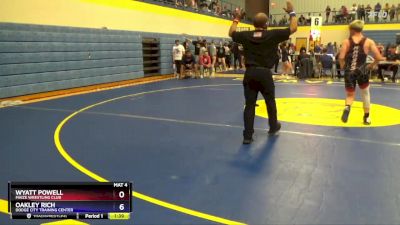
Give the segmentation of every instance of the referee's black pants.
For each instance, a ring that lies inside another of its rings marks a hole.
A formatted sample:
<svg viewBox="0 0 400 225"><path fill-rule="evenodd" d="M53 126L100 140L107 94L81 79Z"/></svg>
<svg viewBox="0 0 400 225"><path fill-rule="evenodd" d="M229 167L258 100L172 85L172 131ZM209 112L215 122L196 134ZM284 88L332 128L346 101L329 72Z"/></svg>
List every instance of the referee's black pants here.
<svg viewBox="0 0 400 225"><path fill-rule="evenodd" d="M244 126L245 128L243 134L244 138L251 139L254 132L254 126L255 110L258 93L260 91L265 100L267 108L270 129L277 129L277 111L275 99L275 87L273 79L272 74L269 68L255 67L248 67L246 71L243 82L245 99L244 120Z"/></svg>

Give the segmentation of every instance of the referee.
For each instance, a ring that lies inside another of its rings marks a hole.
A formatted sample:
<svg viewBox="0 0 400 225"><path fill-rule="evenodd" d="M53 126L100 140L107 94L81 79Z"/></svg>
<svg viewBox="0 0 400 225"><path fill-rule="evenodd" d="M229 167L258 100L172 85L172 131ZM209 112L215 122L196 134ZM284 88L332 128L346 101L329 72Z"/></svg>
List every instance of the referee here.
<svg viewBox="0 0 400 225"><path fill-rule="evenodd" d="M285 29L266 30L268 19L267 15L263 13L259 13L254 16L253 21L255 31L236 32L237 26L243 15L242 11L237 10L232 24L229 31L229 35L234 42L242 44L244 48L244 53L246 64L246 71L243 82L245 99L244 119L243 144L249 144L253 141L255 110L258 93L260 91L265 100L268 112L269 124L270 129L268 133L272 136L279 131L281 126L277 119L277 111L275 99L275 88L272 75L271 70L276 61L279 43L288 40L290 35L297 31L297 19L291 1L287 1L287 7L283 9L289 14L290 20L290 24L289 28Z"/></svg>

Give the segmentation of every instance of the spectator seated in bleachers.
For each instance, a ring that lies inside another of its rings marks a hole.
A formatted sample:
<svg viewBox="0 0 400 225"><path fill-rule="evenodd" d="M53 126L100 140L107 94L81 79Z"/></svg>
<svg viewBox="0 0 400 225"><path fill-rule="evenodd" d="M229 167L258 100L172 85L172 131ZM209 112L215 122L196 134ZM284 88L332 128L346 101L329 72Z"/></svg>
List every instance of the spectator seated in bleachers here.
<svg viewBox="0 0 400 225"><path fill-rule="evenodd" d="M337 12L336 17L335 19L336 23L347 23L348 19L349 21L349 16L350 16L346 6L341 6L340 10Z"/></svg>
<svg viewBox="0 0 400 225"><path fill-rule="evenodd" d="M279 22L279 25L282 26L283 26L287 25L288 21L286 16L285 14Z"/></svg>
<svg viewBox="0 0 400 225"><path fill-rule="evenodd" d="M275 18L274 17L272 24L274 25L272 26L277 26L278 24Z"/></svg>
<svg viewBox="0 0 400 225"><path fill-rule="evenodd" d="M221 15L225 17L232 18L232 13L230 9L227 9L229 8L225 5L223 8L222 13L221 11Z"/></svg>
<svg viewBox="0 0 400 225"><path fill-rule="evenodd" d="M221 5L219 1L220 0L213 0L209 6L209 8L214 14L219 15L221 14Z"/></svg>
<svg viewBox="0 0 400 225"><path fill-rule="evenodd" d="M199 3L198 8L203 11L208 11L208 7L207 0L200 0Z"/></svg>
<svg viewBox="0 0 400 225"><path fill-rule="evenodd" d="M178 6L183 7L185 5L184 0L175 0L175 5Z"/></svg>
<svg viewBox="0 0 400 225"><path fill-rule="evenodd" d="M303 14L299 17L298 21L299 25L305 25L306 23L306 19Z"/></svg>

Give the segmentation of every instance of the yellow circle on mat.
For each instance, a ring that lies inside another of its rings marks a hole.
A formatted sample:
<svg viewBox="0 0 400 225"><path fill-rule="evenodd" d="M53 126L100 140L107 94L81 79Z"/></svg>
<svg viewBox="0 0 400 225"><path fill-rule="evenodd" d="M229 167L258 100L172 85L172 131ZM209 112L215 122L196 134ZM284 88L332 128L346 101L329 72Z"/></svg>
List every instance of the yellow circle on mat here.
<svg viewBox="0 0 400 225"><path fill-rule="evenodd" d="M363 125L363 115L364 115L362 102L355 101L352 106L348 122L344 124L341 120L341 116L344 108L344 99L341 100L337 99L315 98L280 98L276 99L278 111L278 119L281 121L313 125L344 127L377 127L399 125L400 123L400 110L394 108L376 104L371 104L370 116L373 123L369 126ZM266 110L266 106L264 100L258 100L257 103L260 106L256 107L256 115L264 118L268 118Z"/></svg>

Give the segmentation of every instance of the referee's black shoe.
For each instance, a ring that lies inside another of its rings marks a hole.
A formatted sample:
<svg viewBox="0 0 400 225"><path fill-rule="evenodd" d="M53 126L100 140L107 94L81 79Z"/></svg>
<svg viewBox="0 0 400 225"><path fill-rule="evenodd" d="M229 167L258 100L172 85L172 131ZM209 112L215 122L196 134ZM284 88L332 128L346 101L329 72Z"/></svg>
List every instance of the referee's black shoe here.
<svg viewBox="0 0 400 225"><path fill-rule="evenodd" d="M279 131L281 128L281 123L279 122L277 122L277 125L275 129L270 129L268 132L268 134L272 136L273 135L274 135L279 132Z"/></svg>
<svg viewBox="0 0 400 225"><path fill-rule="evenodd" d="M243 144L246 145L252 144L251 143L255 140L252 138L248 139L250 138L244 138L243 140Z"/></svg>

